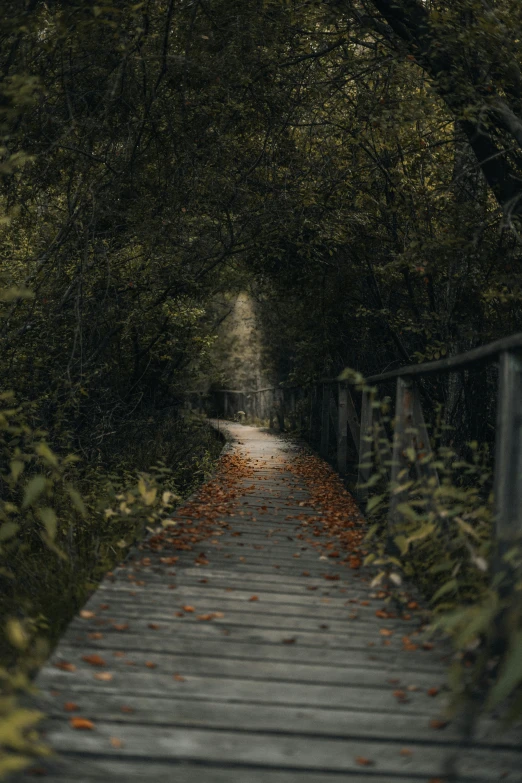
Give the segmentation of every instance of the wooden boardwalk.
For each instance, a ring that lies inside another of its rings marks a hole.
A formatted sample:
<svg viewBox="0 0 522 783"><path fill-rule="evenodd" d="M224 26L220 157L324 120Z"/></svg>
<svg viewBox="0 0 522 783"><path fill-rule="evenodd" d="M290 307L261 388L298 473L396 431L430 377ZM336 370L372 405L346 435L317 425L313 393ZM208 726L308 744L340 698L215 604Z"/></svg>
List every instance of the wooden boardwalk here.
<svg viewBox="0 0 522 783"><path fill-rule="evenodd" d="M445 694L428 695L444 685L446 649L406 650L401 639L412 632L412 622L375 616L384 605L363 574L337 565L312 546L295 516L317 520L317 510L306 504L310 495L290 469L296 448L283 439L251 427L228 425L236 454L246 460L250 470L239 479L234 511L216 496L216 508L207 510L207 523L215 526L215 534L192 550L176 552L177 562L162 553L144 549L108 576L71 625L37 680L47 713L46 735L59 756L45 765L49 783L91 783L105 781L171 783L394 783L433 783L444 780L444 762L458 742L458 730L451 725L436 729L430 722L439 717ZM491 724L484 724L481 743L460 755L458 782L522 781L522 752L516 735L496 735ZM71 726L73 718L91 721L93 727L82 730ZM15 780L30 780L26 773Z"/></svg>

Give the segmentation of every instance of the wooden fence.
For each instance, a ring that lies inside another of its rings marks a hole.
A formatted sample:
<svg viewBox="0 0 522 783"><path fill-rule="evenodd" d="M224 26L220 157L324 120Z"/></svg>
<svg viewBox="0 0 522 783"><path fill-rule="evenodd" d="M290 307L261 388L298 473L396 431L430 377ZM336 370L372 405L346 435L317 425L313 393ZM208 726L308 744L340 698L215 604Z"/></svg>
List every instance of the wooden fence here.
<svg viewBox="0 0 522 783"><path fill-rule="evenodd" d="M481 364L497 362L499 370L494 480L496 535L500 557L522 534L522 334L517 334L450 358L406 367L366 378L360 400L354 400L353 388L344 380L326 378L305 387L288 385L254 390L220 390L214 395L221 395L221 403L214 401L214 409L226 416L243 411L246 416L269 421L283 430L287 419L293 428L299 428L317 448L321 456L333 462L341 475L346 475L349 464L359 463L358 476L359 497L364 500L366 493L365 486L372 470L371 461L374 446L373 429L380 412L376 399L382 384L396 382L394 432L390 443L383 437L382 442L392 487L397 486L399 473L410 463L412 448L415 456L414 465L417 476L428 475L438 481L437 472L430 460L430 442L423 414L419 380L429 375L456 372ZM393 523L400 494L392 493L389 514Z"/></svg>

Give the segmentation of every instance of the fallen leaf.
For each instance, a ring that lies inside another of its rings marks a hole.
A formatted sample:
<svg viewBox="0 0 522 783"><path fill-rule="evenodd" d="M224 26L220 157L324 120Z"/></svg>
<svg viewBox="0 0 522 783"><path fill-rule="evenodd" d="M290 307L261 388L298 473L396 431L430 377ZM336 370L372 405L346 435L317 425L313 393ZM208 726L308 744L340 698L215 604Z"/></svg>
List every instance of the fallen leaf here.
<svg viewBox="0 0 522 783"><path fill-rule="evenodd" d="M156 668L157 666L156 662L146 661L145 664L146 667L152 669Z"/></svg>
<svg viewBox="0 0 522 783"><path fill-rule="evenodd" d="M131 714L135 712L135 709L127 705L122 705L120 708L121 712L127 714Z"/></svg>
<svg viewBox="0 0 522 783"><path fill-rule="evenodd" d="M185 681L185 677L184 677L178 673L175 673L173 676L174 679L179 682L183 682Z"/></svg>
<svg viewBox="0 0 522 783"><path fill-rule="evenodd" d="M88 638L92 640L100 640L103 638L103 634L100 632L93 632L88 634Z"/></svg>
<svg viewBox="0 0 522 783"><path fill-rule="evenodd" d="M443 729L448 725L448 721L440 719L432 719L429 724L431 728L439 730L439 729Z"/></svg>
<svg viewBox="0 0 522 783"><path fill-rule="evenodd" d="M93 611L85 610L81 610L79 613L80 617L84 619L90 619L94 617L95 617L95 613Z"/></svg>
<svg viewBox="0 0 522 783"><path fill-rule="evenodd" d="M109 741L111 746L116 749L118 749L124 747L124 742L120 739L116 737L110 737Z"/></svg>
<svg viewBox="0 0 522 783"><path fill-rule="evenodd" d="M95 666L105 666L106 664L104 659L100 656L96 654L86 655L82 656L82 660L90 665Z"/></svg>
<svg viewBox="0 0 522 783"><path fill-rule="evenodd" d="M195 607L188 605L182 607L183 611L189 613L195 612Z"/></svg>
<svg viewBox="0 0 522 783"><path fill-rule="evenodd" d="M69 722L71 727L77 730L94 730L95 726L93 722L87 719L79 717L72 717Z"/></svg>
<svg viewBox="0 0 522 783"><path fill-rule="evenodd" d="M252 595L249 599L250 602L256 601L260 600L259 599L257 595Z"/></svg>
<svg viewBox="0 0 522 783"><path fill-rule="evenodd" d="M389 629L383 628L381 628L379 632L381 636L389 637L393 635L394 633L394 631Z"/></svg>
<svg viewBox="0 0 522 783"><path fill-rule="evenodd" d="M78 704L77 704L73 702L68 702L64 703L63 708L66 712L73 712L78 710L79 708Z"/></svg>
<svg viewBox="0 0 522 783"><path fill-rule="evenodd" d="M357 756L355 759L355 763L361 766L370 766L375 764L375 762L369 759L362 756Z"/></svg>
<svg viewBox="0 0 522 783"><path fill-rule="evenodd" d="M129 627L128 623L124 623L120 624L113 624L113 628L117 631L122 632L128 629Z"/></svg>
<svg viewBox="0 0 522 783"><path fill-rule="evenodd" d="M400 751L400 755L403 756L408 757L413 755L413 753L410 749L406 748L402 748Z"/></svg>
<svg viewBox="0 0 522 783"><path fill-rule="evenodd" d="M432 687L427 690L427 694L432 697L433 697L437 696L440 690L438 687Z"/></svg>
<svg viewBox="0 0 522 783"><path fill-rule="evenodd" d="M113 674L109 672L101 672L99 673L95 673L94 676L97 680L104 681L111 681L113 678Z"/></svg>
<svg viewBox="0 0 522 783"><path fill-rule="evenodd" d="M292 644L296 642L296 638L294 637L290 637L292 638L288 638L282 639L282 642L285 644Z"/></svg>
<svg viewBox="0 0 522 783"><path fill-rule="evenodd" d="M155 623L149 623L147 627L152 630L157 630L161 628L161 626Z"/></svg>
<svg viewBox="0 0 522 783"><path fill-rule="evenodd" d="M76 666L73 664L69 662L65 661L58 661L53 664L55 667L61 670L72 672L76 671Z"/></svg>

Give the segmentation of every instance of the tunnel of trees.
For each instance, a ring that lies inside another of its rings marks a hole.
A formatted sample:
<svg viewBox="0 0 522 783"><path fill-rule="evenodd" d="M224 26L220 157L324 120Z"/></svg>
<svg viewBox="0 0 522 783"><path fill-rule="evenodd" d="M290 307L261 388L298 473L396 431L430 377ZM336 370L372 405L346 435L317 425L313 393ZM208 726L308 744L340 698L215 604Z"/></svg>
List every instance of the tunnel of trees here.
<svg viewBox="0 0 522 783"><path fill-rule="evenodd" d="M219 336L234 297L247 292L260 326L264 378L304 384L350 367L367 376L406 364L453 355L522 330L522 7L519 0L267 0L115 0L99 5L92 0L4 0L0 33L0 338L2 486L0 516L3 659L23 658L26 671L45 651L43 637L54 639L93 584L155 513L151 485L182 496L205 474L219 448L201 424L180 415L186 391L220 385ZM427 391L431 404L441 403L458 442L493 442L496 370L481 368L434 382ZM147 478L135 489L135 471L147 471ZM131 496L130 509L118 510L121 498Z"/></svg>

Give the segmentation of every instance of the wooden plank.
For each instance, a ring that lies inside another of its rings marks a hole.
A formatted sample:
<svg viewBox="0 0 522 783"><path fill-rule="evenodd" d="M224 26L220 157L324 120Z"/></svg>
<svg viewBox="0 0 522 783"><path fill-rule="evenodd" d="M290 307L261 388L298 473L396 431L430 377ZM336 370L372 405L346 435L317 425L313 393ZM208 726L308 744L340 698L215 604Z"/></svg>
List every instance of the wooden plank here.
<svg viewBox="0 0 522 783"><path fill-rule="evenodd" d="M93 694L86 692L78 704L82 714L96 716L101 714L106 721L152 726L157 725L235 729L239 727L246 731L279 731L292 734L383 739L396 739L405 743L422 741L433 742L434 731L427 722L420 722L417 716L397 714L391 722L389 716L359 709L297 708L278 705L258 705L254 711L250 705L210 701L204 702L204 710L201 703L177 697L174 710L169 698L155 698L134 696L125 703L132 711L121 712L122 700L119 694ZM477 740L481 745L496 749L518 748L520 739L516 729L500 735L496 724L490 720L481 720L477 730ZM39 700L38 706L59 720L63 715L63 694L47 695ZM449 723L438 742L453 745L459 742L460 736L457 723Z"/></svg>
<svg viewBox="0 0 522 783"><path fill-rule="evenodd" d="M417 743L409 756L401 753L401 744L393 741L374 741L345 739L315 738L312 745L309 738L249 732L216 731L211 729L193 729L152 727L147 732L143 726L108 722L101 719L97 724L97 732L73 732L51 722L49 736L58 751L62 749L90 754L99 754L100 744L108 748L106 754L111 754L110 737L118 737L123 744L113 756L164 760L169 759L217 763L235 763L276 769L282 768L340 772L359 772L358 757L371 759L377 770L393 775L422 774L432 776L443 774L448 751L445 746ZM520 768L522 756L514 750L503 751L496 759L486 750L461 751L460 765L467 775L475 775L475 780L490 783L502 773L502 765L508 768Z"/></svg>
<svg viewBox="0 0 522 783"><path fill-rule="evenodd" d="M240 765L219 765L213 764L197 765L173 761L160 761L144 758L125 759L113 756L101 755L87 757L83 754L64 753L61 758L48 762L48 766L52 769L51 775L45 777L46 783L105 783L109 781L120 783L182 783L260 783L348 783L368 783L368 775L364 773L328 772L323 774L317 771L303 770L277 770ZM389 775L374 772L370 781L377 783L391 783ZM426 776L421 777L408 775L407 783L426 783ZM458 783L475 783L468 778L459 778Z"/></svg>
<svg viewBox="0 0 522 783"><path fill-rule="evenodd" d="M399 702L390 689L359 686L261 680L237 677L232 679L208 676L194 675L178 667L162 672L158 669L145 669L129 666L124 671L114 670L110 681L104 682L95 679L92 667L85 666L71 672L45 667L39 675L39 687L58 690L70 696L72 701L78 701L72 694L97 693L150 696L175 699L179 696L196 700L217 700L255 704L272 704L315 707L344 708L349 705L354 709L360 708L382 714L407 714L423 716L428 720L439 715L439 709L426 694L412 693L409 701ZM183 681L173 679L175 672L184 677Z"/></svg>

